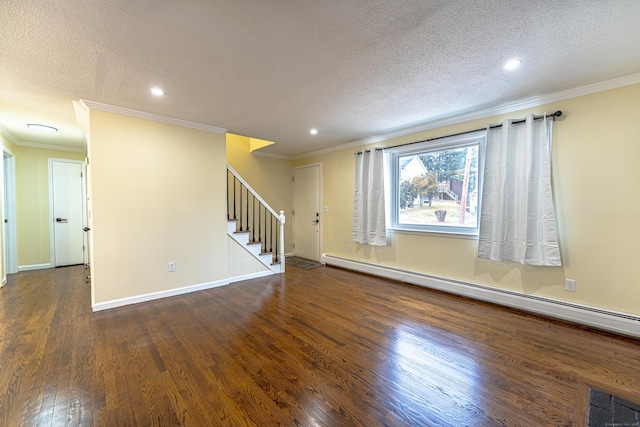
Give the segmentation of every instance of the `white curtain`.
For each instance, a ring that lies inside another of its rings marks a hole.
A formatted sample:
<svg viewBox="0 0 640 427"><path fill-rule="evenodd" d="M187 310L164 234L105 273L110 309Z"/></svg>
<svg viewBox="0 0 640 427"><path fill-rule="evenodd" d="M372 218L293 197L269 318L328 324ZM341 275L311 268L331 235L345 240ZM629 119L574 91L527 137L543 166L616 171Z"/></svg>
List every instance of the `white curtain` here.
<svg viewBox="0 0 640 427"><path fill-rule="evenodd" d="M561 260L551 185L551 160L552 120L545 118L541 120L534 120L534 115L528 115L523 124L512 124L513 120L504 120L501 128L487 129L487 134L479 238L478 257L498 261L512 261L530 265L561 266Z"/></svg>
<svg viewBox="0 0 640 427"><path fill-rule="evenodd" d="M384 193L384 154L382 149L374 149L355 153L356 162L354 208L352 230L352 240L360 243L378 246L386 246L385 198Z"/></svg>

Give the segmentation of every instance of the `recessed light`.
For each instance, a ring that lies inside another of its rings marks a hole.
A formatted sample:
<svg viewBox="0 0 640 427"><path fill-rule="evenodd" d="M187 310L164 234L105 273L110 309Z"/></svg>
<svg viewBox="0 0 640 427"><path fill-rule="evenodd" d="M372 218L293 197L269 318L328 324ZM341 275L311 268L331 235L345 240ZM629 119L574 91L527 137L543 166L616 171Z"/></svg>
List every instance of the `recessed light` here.
<svg viewBox="0 0 640 427"><path fill-rule="evenodd" d="M157 87L152 87L151 90L152 94L156 96L162 96L164 95L164 91L161 88Z"/></svg>
<svg viewBox="0 0 640 427"><path fill-rule="evenodd" d="M516 69L521 65L522 61L518 59L507 61L503 67L504 70L511 71Z"/></svg>
<svg viewBox="0 0 640 427"><path fill-rule="evenodd" d="M318 130L314 128L315 129L311 129L310 132L311 135L316 135L318 132Z"/></svg>
<svg viewBox="0 0 640 427"><path fill-rule="evenodd" d="M34 124L27 124L27 127L33 130L39 131L41 132L54 133L58 132L58 129L54 127L46 125L32 123Z"/></svg>

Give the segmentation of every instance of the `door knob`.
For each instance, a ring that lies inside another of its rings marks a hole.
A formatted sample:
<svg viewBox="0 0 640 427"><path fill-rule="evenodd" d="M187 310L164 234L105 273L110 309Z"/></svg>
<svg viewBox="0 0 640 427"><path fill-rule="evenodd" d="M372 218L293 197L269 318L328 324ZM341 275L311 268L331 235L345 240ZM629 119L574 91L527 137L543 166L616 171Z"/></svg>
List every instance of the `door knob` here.
<svg viewBox="0 0 640 427"><path fill-rule="evenodd" d="M67 223L67 219L61 218L56 218L56 222L61 223Z"/></svg>

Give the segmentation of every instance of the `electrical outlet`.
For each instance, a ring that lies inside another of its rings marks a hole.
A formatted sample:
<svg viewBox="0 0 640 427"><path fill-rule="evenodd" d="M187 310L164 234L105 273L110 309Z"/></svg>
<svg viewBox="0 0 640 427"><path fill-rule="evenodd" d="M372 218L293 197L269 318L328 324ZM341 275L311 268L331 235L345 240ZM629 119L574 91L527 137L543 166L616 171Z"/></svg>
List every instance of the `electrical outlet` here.
<svg viewBox="0 0 640 427"><path fill-rule="evenodd" d="M576 281L573 279L566 279L565 282L565 290L571 292L575 292L576 288Z"/></svg>
<svg viewBox="0 0 640 427"><path fill-rule="evenodd" d="M176 266L175 262L169 262L168 265L168 271L171 272L175 272L176 268Z"/></svg>
<svg viewBox="0 0 640 427"><path fill-rule="evenodd" d="M352 251L352 245L348 245L347 249L348 253L351 253Z"/></svg>

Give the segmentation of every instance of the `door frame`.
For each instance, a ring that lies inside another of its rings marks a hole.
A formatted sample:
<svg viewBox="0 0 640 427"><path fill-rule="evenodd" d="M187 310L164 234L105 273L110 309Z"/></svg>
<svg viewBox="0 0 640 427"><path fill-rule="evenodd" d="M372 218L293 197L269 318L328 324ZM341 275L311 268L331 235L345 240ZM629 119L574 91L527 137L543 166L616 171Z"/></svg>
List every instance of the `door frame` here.
<svg viewBox="0 0 640 427"><path fill-rule="evenodd" d="M6 274L13 274L18 272L17 245L17 224L16 199L15 153L3 146L3 211L2 213L3 225L5 220L9 220L7 224L4 228L4 244L3 248L5 264L5 270L3 280L6 280Z"/></svg>
<svg viewBox="0 0 640 427"><path fill-rule="evenodd" d="M296 238L295 234L296 226L296 217L295 213L296 201L294 178L296 170L313 167L317 167L319 176L318 179L318 197L319 217L318 242L318 261L322 258L323 238L322 239L323 231L323 194L323 171L321 162L320 162L299 166L297 166L292 168L292 212L294 212L293 219L292 233L293 253L296 254L295 246Z"/></svg>
<svg viewBox="0 0 640 427"><path fill-rule="evenodd" d="M81 183L82 191L82 219L83 227L88 227L87 216L87 194L86 183L87 179L86 172L86 162L83 160L76 160L56 158L48 158L49 210L50 245L50 262L52 267L56 267L55 256L55 229L53 188L54 184L53 171L53 162L59 162L80 164L82 176ZM88 263L88 237L85 231L83 234L83 244L84 248L83 253L83 262L86 266Z"/></svg>

